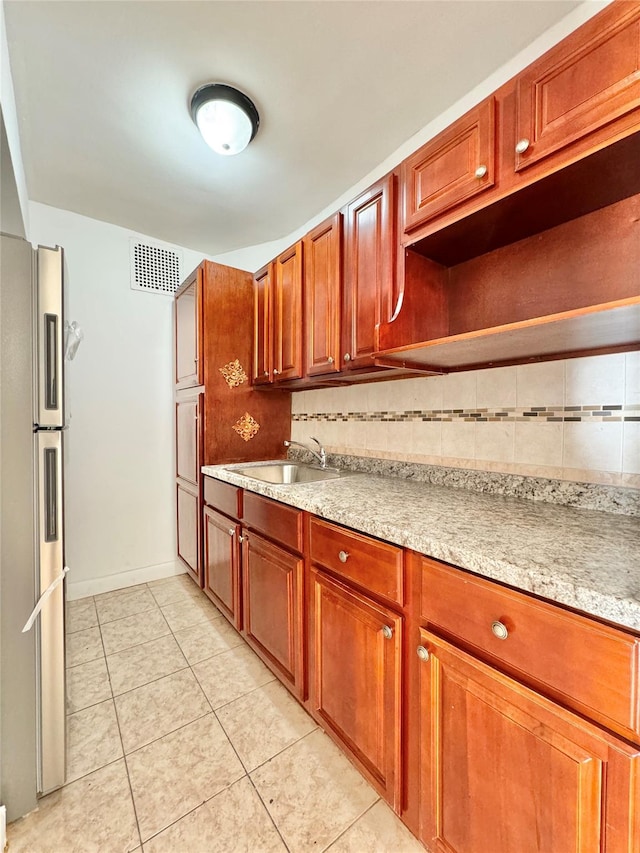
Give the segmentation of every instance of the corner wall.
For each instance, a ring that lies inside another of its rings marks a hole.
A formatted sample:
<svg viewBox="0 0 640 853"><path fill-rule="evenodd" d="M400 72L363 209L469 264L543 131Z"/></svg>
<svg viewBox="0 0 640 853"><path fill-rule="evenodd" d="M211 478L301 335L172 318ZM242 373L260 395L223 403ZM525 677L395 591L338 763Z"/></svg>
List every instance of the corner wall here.
<svg viewBox="0 0 640 853"><path fill-rule="evenodd" d="M112 225L37 203L29 204L32 242L65 248L65 272L67 295L66 320L77 320L85 334L74 361L66 362L68 431L65 435L65 499L66 561L70 568L68 583L69 599L125 586L182 571L175 563L175 536L172 296L130 290L130 237L159 241ZM203 259L200 254L182 248L185 276Z"/></svg>

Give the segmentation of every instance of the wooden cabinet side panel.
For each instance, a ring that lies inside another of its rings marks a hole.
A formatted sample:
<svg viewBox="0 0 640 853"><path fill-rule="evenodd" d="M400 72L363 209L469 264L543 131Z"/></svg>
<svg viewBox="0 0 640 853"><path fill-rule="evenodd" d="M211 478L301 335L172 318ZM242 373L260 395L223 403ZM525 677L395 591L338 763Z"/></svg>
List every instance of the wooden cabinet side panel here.
<svg viewBox="0 0 640 853"><path fill-rule="evenodd" d="M311 376L337 372L340 368L342 277L342 215L338 213L311 231L304 239L304 292L306 343L306 374Z"/></svg>
<svg viewBox="0 0 640 853"><path fill-rule="evenodd" d="M254 388L251 383L253 284L250 273L206 261L203 297L206 332L205 343L205 447L203 464L217 464L283 457L285 453L283 442L290 434L290 393L267 394Z"/></svg>

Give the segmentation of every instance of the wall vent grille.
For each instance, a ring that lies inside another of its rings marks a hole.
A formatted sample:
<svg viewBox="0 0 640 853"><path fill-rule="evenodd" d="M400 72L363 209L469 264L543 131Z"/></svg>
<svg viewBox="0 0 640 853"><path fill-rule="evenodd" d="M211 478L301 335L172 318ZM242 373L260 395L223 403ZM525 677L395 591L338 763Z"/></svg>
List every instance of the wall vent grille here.
<svg viewBox="0 0 640 853"><path fill-rule="evenodd" d="M131 289L173 295L181 284L182 278L182 253L162 246L132 239L130 252L131 268Z"/></svg>

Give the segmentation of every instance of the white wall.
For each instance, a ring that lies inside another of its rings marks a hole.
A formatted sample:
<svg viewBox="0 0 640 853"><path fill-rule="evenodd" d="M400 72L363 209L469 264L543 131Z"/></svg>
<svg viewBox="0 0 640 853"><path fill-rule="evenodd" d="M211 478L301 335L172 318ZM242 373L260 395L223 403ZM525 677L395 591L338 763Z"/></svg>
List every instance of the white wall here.
<svg viewBox="0 0 640 853"><path fill-rule="evenodd" d="M77 320L86 334L74 361L67 363L68 414L70 426L65 445L66 560L70 567L69 590L71 598L169 574L175 570L174 464L172 345L172 296L130 290L130 237L148 238L118 227L36 203L30 203L31 236L35 243L64 246L68 303L67 320ZM183 249L185 275L202 260L202 255Z"/></svg>

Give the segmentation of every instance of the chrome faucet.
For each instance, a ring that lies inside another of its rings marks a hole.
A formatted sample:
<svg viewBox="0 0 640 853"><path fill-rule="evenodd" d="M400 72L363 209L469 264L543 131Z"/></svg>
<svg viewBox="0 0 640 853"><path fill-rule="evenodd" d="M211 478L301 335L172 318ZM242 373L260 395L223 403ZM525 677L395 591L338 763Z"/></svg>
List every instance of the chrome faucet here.
<svg viewBox="0 0 640 853"><path fill-rule="evenodd" d="M320 467L324 469L326 466L326 452L324 448L317 438L313 437L309 438L318 445L318 451L315 450L303 443L291 440L284 440L284 446L288 447L295 446L301 447L311 453L320 463Z"/></svg>

